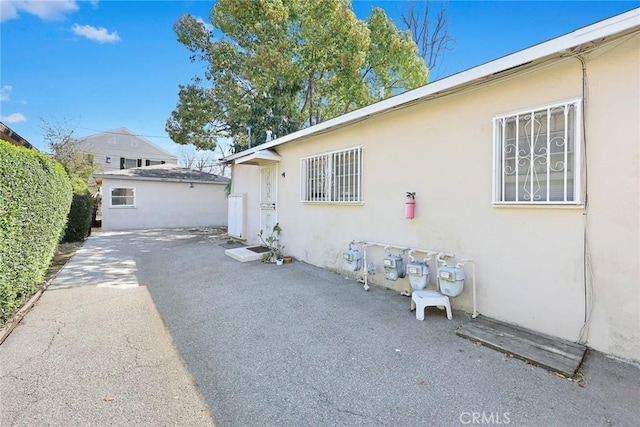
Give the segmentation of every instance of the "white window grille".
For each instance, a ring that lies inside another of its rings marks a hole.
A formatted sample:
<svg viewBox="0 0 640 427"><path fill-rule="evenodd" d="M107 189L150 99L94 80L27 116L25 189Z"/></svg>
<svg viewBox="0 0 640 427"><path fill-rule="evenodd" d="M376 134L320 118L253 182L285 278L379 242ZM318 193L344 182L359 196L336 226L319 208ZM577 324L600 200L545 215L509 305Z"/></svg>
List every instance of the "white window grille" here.
<svg viewBox="0 0 640 427"><path fill-rule="evenodd" d="M580 99L494 118L494 179L493 200L494 204L580 204L580 172L581 168L580 141L581 106Z"/></svg>
<svg viewBox="0 0 640 427"><path fill-rule="evenodd" d="M301 198L303 202L350 203L362 203L362 147L357 147L301 159Z"/></svg>
<svg viewBox="0 0 640 427"><path fill-rule="evenodd" d="M111 188L111 200L110 207L135 207L135 188Z"/></svg>

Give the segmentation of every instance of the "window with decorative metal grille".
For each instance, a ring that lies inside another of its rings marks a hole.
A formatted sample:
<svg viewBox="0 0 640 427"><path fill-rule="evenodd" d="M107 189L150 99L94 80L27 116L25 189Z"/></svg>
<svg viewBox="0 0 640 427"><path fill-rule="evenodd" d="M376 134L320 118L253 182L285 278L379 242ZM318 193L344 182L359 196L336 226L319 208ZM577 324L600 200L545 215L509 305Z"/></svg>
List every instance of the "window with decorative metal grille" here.
<svg viewBox="0 0 640 427"><path fill-rule="evenodd" d="M301 198L303 202L350 203L358 203L362 202L361 184L362 180L362 147L358 147L327 153L301 159Z"/></svg>
<svg viewBox="0 0 640 427"><path fill-rule="evenodd" d="M580 185L581 158L580 147L581 99L571 101L511 114L495 117L493 121L494 131L494 177L493 204L581 204Z"/></svg>

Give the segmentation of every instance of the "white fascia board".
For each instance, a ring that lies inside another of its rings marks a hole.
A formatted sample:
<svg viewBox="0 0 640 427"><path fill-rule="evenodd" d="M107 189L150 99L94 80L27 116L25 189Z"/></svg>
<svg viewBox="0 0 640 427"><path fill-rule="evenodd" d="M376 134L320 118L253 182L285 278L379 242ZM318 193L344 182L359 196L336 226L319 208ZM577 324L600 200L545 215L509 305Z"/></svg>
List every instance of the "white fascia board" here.
<svg viewBox="0 0 640 427"><path fill-rule="evenodd" d="M598 22L572 32L459 73L376 103L348 113L257 146L229 156L225 160L230 161L247 156L257 151L267 149L299 139L328 131L332 128L344 126L349 123L363 120L375 115L390 111L432 95L447 91L448 95L458 87L463 87L473 82L545 57L563 52L586 43L605 38L635 27L640 26L640 7Z"/></svg>
<svg viewBox="0 0 640 427"><path fill-rule="evenodd" d="M261 146L259 147L263 148L259 150L236 159L235 160L235 164L243 164L241 163L254 164L267 163L280 162L283 158L273 150L265 149Z"/></svg>

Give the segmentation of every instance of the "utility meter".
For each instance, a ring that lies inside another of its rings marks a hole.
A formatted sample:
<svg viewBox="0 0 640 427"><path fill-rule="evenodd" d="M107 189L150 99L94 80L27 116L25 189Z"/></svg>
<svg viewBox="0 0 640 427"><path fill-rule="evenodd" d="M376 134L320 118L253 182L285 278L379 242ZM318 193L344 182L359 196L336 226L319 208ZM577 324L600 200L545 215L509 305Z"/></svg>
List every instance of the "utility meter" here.
<svg viewBox="0 0 640 427"><path fill-rule="evenodd" d="M352 272L359 271L362 267L362 254L358 249L349 247L351 248L349 250L343 253L343 257L345 265L345 269L349 271L354 271Z"/></svg>
<svg viewBox="0 0 640 427"><path fill-rule="evenodd" d="M384 273L385 277L389 280L395 281L399 278L405 277L405 273L403 260L402 256L398 255L388 254L383 261Z"/></svg>
<svg viewBox="0 0 640 427"><path fill-rule="evenodd" d="M444 265L438 269L438 281L441 293L451 297L455 297L461 294L463 290L465 277L464 270L459 267L451 265Z"/></svg>
<svg viewBox="0 0 640 427"><path fill-rule="evenodd" d="M412 289L417 290L422 290L427 287L429 282L430 272L428 265L423 262L413 261L407 264L407 269L406 269Z"/></svg>

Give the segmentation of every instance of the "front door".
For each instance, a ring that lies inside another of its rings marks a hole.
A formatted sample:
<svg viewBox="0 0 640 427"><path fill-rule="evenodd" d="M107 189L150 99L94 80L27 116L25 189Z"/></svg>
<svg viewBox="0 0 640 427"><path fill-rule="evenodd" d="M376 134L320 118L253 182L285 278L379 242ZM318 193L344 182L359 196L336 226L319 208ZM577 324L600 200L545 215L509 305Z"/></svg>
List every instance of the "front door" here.
<svg viewBox="0 0 640 427"><path fill-rule="evenodd" d="M260 172L261 187L260 198L260 228L263 232L265 236L269 236L274 226L277 222L277 211L276 207L277 197L277 165L275 164L270 166L262 166Z"/></svg>

